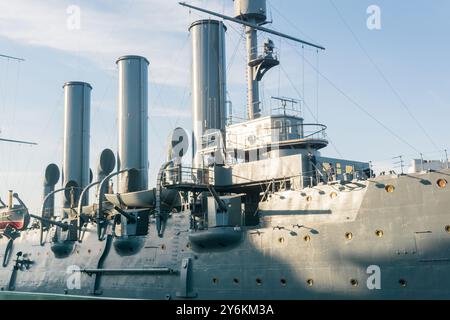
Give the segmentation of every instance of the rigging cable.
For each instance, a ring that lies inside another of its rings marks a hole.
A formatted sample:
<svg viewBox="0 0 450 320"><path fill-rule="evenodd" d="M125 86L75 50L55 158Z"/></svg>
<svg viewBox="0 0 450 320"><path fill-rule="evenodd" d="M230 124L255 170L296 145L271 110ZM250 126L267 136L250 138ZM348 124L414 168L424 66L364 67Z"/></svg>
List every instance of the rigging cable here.
<svg viewBox="0 0 450 320"><path fill-rule="evenodd" d="M403 138L397 134L395 132L380 121L354 100L336 85L327 77L321 73L305 58L304 54L302 54L304 63L306 61L311 68L312 68L333 87L342 95L354 105L371 118L386 130L392 135L415 151L419 153L421 152ZM308 38L311 38L307 35L294 24L285 17L275 8L273 8L284 20L302 34ZM294 50L298 52L297 48L289 43L289 42L285 40L290 46L294 48ZM303 50L304 52L304 46L302 46Z"/></svg>
<svg viewBox="0 0 450 320"><path fill-rule="evenodd" d="M320 78L318 73L316 73L316 118L317 120L315 121L320 122L318 121L319 117L319 88ZM317 50L316 55L316 65L318 71L319 69L319 50Z"/></svg>
<svg viewBox="0 0 450 320"><path fill-rule="evenodd" d="M306 49L304 45L302 45L302 55L301 53L302 59L302 94L299 93L292 80L288 76L288 79L296 92L297 92L298 96L302 98L304 104L317 123L318 120L313 113L306 102L305 95L306 95L305 76L305 51ZM280 11L276 9L276 7L271 5L269 0L268 1L271 8L284 20L292 27L305 37L309 39L310 41L314 42L314 39L300 29L299 29L297 25L293 23L283 15ZM341 154L332 140L328 137L330 143L338 155L343 158L342 154ZM285 39L280 38L280 42ZM317 74L318 79L320 74ZM284 71L285 75L288 74Z"/></svg>
<svg viewBox="0 0 450 320"><path fill-rule="evenodd" d="M399 135L386 125L375 117L375 116L368 111L360 104L347 94L326 76L318 70L315 67L312 63L305 58L305 62L314 70L328 83L338 92L348 100L352 104L369 117L376 122L388 132L409 147L418 153L421 152L411 144L409 142ZM296 47L287 42L294 50L298 52Z"/></svg>
<svg viewBox="0 0 450 320"><path fill-rule="evenodd" d="M315 40L303 31L300 29L299 29L297 25L293 23L288 19L274 6L269 3L272 1L268 0L269 5L271 9L272 9L283 19L290 25L311 42L315 42Z"/></svg>
<svg viewBox="0 0 450 320"><path fill-rule="evenodd" d="M302 96L305 101L305 48L303 44L302 46Z"/></svg>
<svg viewBox="0 0 450 320"><path fill-rule="evenodd" d="M338 15L341 20L353 37L356 42L367 58L390 89L397 98L402 106L409 115L414 121L434 147L438 150L439 148L432 138L418 120L413 114L408 106L405 101L387 78L378 65L377 65L354 32L344 18L340 11L337 7L333 0L329 0L329 1L336 11Z"/></svg>
<svg viewBox="0 0 450 320"><path fill-rule="evenodd" d="M303 104L311 115L314 120L318 123L319 123L318 119L316 118L314 113L310 107L309 105L296 87L294 83L287 73L286 71L281 64L279 66L290 83L292 87L297 94L301 99L303 102ZM327 137L328 140L338 155L342 158L343 158L343 156L337 148L337 147L329 137Z"/></svg>
<svg viewBox="0 0 450 320"><path fill-rule="evenodd" d="M306 101L304 94L301 94L288 74L281 64L279 66L283 72L290 83L292 87L296 92L300 99L311 115L314 120L319 123L318 119L312 109ZM305 93L305 60L308 64L317 73L317 77L319 80L319 75L324 76L320 74L319 70L312 65L305 57L305 47L306 46L302 45L302 53L299 53L296 47L290 44L288 40L280 38L288 43L288 45L292 47L302 57L303 71L302 78L303 76L302 86L303 84L303 90ZM329 137L326 137L338 155L343 159L343 156L334 143Z"/></svg>
<svg viewBox="0 0 450 320"><path fill-rule="evenodd" d="M234 61L236 57L240 47L243 39L244 39L243 30L242 32L238 32L235 28L230 25L231 29L237 33L239 34L239 39L237 43L227 67L227 75L231 68L231 67L234 63Z"/></svg>

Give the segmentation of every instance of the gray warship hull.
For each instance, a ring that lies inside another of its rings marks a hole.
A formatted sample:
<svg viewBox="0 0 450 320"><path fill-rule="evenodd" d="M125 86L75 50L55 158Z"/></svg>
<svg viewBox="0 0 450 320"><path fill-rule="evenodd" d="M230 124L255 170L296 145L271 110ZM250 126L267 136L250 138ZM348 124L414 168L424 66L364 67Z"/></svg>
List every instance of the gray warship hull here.
<svg viewBox="0 0 450 320"><path fill-rule="evenodd" d="M225 51L225 27L223 21L207 19L194 22L189 29L192 36L192 156L187 161L189 135L180 127L171 132L165 164L149 162L148 127L148 60L140 56L123 56L117 60L119 77L118 112L118 155L108 148L101 153L96 178L90 169L90 104L92 85L73 80L64 84L64 157L61 189L54 189L61 177L58 166L50 163L45 172L41 213L32 215L17 194L11 191L9 205L0 202L5 213L20 209L33 219L22 228L7 222L0 241L0 290L8 297L132 299L230 299L234 300L315 299L450 299L450 174L448 156L442 161L415 160L409 174L403 173L374 174L370 163L323 157L319 151L328 145L325 125L303 123L302 100L279 97L273 97L281 106L278 113L264 114L259 93L259 83L267 72L279 64L273 40L265 40L263 52L258 51L258 30L288 39L319 50L323 47L262 27L267 23L266 0L235 0L235 19L186 4L182 5L244 25L247 44L247 120L236 123L232 119L231 105L227 99ZM149 186L148 165L160 166L154 190ZM56 193L62 194L62 208L54 206ZM94 186L96 190L95 197L88 197ZM21 205L13 205L13 196Z"/></svg>
<svg viewBox="0 0 450 320"><path fill-rule="evenodd" d="M19 251L29 256L33 263L29 270L17 271L12 282L14 262L0 271L0 285L2 290L14 290L18 292L49 293L124 298L159 299L434 299L450 299L450 232L449 223L450 193L448 188L442 189L435 182L450 175L449 169L440 172L380 177L356 184L332 185L288 191L303 199L305 193L313 197L307 208L299 209L293 214L288 211L262 217L259 226L242 229L242 237L233 247L211 250L192 247L189 235L189 212L173 213L168 220L164 238L159 238L154 234L130 241L128 249L113 242L101 268L97 266L104 254L108 241L98 242L95 225L90 225L82 242L73 244L66 258L56 258L49 243L39 246L39 230L28 231L14 242L13 256ZM372 265L379 266L381 273L381 289L369 289L366 283L370 274L366 270ZM68 285L74 269L80 270L80 288L69 290ZM352 207L348 207L348 201L339 200L348 194L352 194ZM0 251L4 253L7 242L2 238ZM387 185L395 186L395 192L386 192ZM337 197L330 197L331 192L337 192Z"/></svg>

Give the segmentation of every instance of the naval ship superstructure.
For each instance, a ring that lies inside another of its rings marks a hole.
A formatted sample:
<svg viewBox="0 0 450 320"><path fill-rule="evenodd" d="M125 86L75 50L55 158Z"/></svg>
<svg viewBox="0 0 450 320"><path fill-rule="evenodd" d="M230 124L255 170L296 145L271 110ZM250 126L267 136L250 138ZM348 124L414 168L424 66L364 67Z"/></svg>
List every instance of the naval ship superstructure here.
<svg viewBox="0 0 450 320"><path fill-rule="evenodd" d="M90 102L92 86L84 82L65 82L64 155L62 175L57 165L51 164L45 169L42 211L31 215L18 193L11 193L8 204L1 203L3 212L22 210L24 223L7 224L0 240L0 287L2 291L109 298L167 299L385 299L450 298L450 188L447 183L450 173L448 160L430 163L417 162L409 174L388 173L376 177L369 163L324 157L320 151L328 146L325 125L305 122L301 113L285 107L298 102L282 98L282 111L263 116L258 85L265 73L279 64L272 41L266 40L263 51L258 53L257 30L300 41L264 27L267 19L265 0L235 0L236 17L229 17L184 4L189 7L222 18L195 21L189 28L192 41L192 161L187 165L189 133L178 127L170 134L166 163L158 164L149 161L148 131L148 60L140 56L123 56L117 60L119 75L118 126L119 136L117 155L108 148L101 153L96 176L89 168ZM225 27L222 19L244 24L246 32L248 63L248 119L239 123L227 123L225 48ZM149 188L148 165L160 167L155 188ZM55 195L62 194L64 209L59 213L55 208ZM89 199L89 190L95 190L96 197ZM302 41L304 45L322 47Z"/></svg>

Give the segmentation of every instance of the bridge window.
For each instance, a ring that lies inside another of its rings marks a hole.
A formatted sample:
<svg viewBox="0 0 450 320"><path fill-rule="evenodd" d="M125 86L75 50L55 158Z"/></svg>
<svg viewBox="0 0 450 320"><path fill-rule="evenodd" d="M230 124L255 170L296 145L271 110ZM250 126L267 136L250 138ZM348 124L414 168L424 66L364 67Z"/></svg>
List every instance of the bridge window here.
<svg viewBox="0 0 450 320"><path fill-rule="evenodd" d="M286 130L287 133L292 133L292 127L291 122L290 120L286 120L285 122Z"/></svg>
<svg viewBox="0 0 450 320"><path fill-rule="evenodd" d="M342 168L340 163L336 163L336 170L337 174L342 174Z"/></svg>
<svg viewBox="0 0 450 320"><path fill-rule="evenodd" d="M274 129L278 129L278 132L281 133L283 132L283 128L282 121L280 120L276 120L274 123Z"/></svg>
<svg viewBox="0 0 450 320"><path fill-rule="evenodd" d="M291 180L287 180L285 183L285 190L291 190Z"/></svg>

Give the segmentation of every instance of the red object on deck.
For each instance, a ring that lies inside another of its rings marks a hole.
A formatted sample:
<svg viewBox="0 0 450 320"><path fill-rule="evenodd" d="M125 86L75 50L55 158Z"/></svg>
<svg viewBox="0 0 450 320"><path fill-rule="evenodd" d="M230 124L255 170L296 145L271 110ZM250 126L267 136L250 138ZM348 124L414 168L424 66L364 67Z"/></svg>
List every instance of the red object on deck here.
<svg viewBox="0 0 450 320"><path fill-rule="evenodd" d="M15 228L15 229L20 230L24 227L24 221L22 220L18 220L14 221L1 221L0 224L0 228L1 230L6 229L7 226L10 225Z"/></svg>

